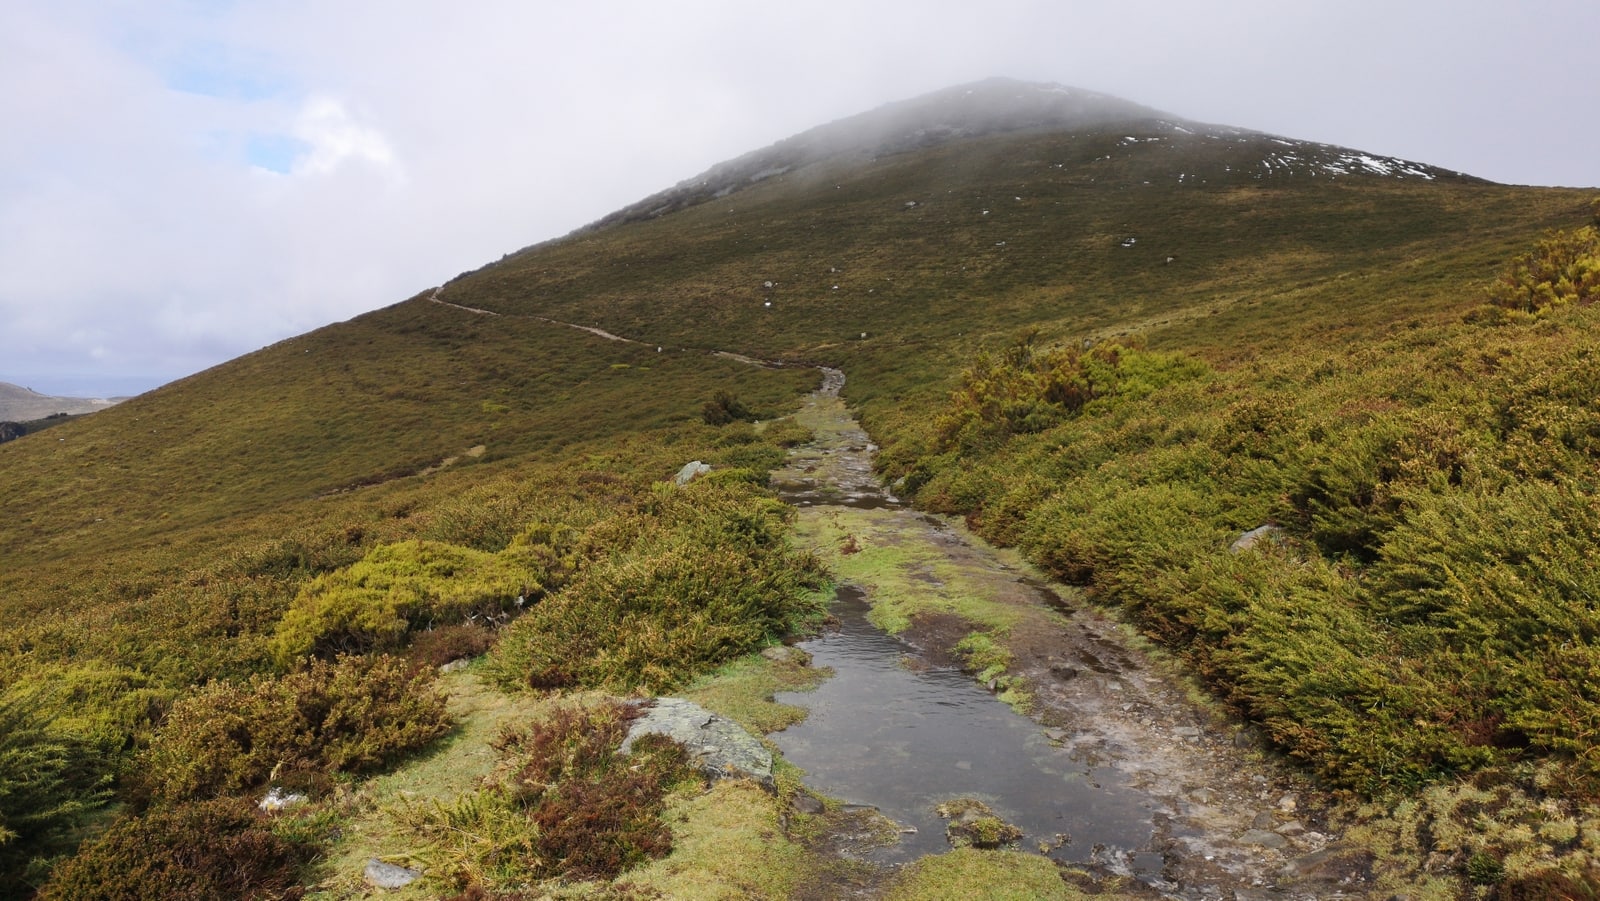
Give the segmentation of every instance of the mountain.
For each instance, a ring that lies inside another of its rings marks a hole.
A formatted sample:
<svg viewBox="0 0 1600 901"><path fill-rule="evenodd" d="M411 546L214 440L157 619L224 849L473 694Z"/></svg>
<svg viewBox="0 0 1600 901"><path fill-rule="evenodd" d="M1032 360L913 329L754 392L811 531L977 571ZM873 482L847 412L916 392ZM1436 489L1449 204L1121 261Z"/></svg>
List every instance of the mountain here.
<svg viewBox="0 0 1600 901"><path fill-rule="evenodd" d="M928 94L824 125L716 166L706 172L598 220L589 230L661 216L696 204L725 197L764 180L833 161L869 162L881 157L931 148L950 141L1016 133L1108 133L1121 128L1139 131L1143 136L1125 135L1125 143L1172 141L1168 146L1198 160L1208 153L1194 154L1197 145L1238 143L1250 146L1252 152L1239 164L1250 178L1297 175L1334 177L1365 174L1403 178L1464 179L1463 174L1418 163L1326 145L1292 140L1240 129L1191 122L1107 95L1056 85L995 78ZM1165 174L1199 182L1220 176L1213 164L1195 172L1169 171ZM1272 144L1261 152L1260 141Z"/></svg>
<svg viewBox="0 0 1600 901"><path fill-rule="evenodd" d="M0 714L1 815L39 810L26 838L0 842L0 874L69 847L79 807L103 803L104 776L136 810L58 879L86 878L127 851L193 843L222 821L264 848L290 834L321 848L321 866L396 852L359 843L384 833L423 847L429 826L356 823L392 785L367 774L398 762L451 785L455 835L538 815L549 837L586 818L566 809L626 783L635 800L656 790L599 762L583 792L540 795L539 812L490 817L508 797L467 786L489 766L490 719L566 723L565 739L528 731L495 744L547 787L558 780L544 749L616 727L562 705L581 687L622 695L693 687L766 730L786 721L769 696L803 674L744 655L816 613L817 561L882 582L909 566L906 620L939 666L963 662L1000 693L1046 705L1120 667L1056 636L962 599L932 607L954 572L878 535L867 511L781 509L760 489L791 447L853 430L797 412L824 367L844 373L843 398L877 447L876 469L897 494L1033 561L1070 608L1120 617L1098 640L1139 633L1179 668L1214 700L1164 741L1206 759L1237 741L1283 759L1261 785L1296 785L1260 808L1266 787L1216 803L1177 787L1158 805L1179 831L1208 816L1244 816L1211 866L1176 837L1160 850L1201 884L1253 889L1231 865L1286 841L1313 897L1345 877L1379 897L1488 891L1515 898L1592 890L1597 705L1586 687L1600 634L1591 607L1598 385L1593 192L1498 185L1415 162L1180 118L1088 91L995 79L883 107L742 156L559 240L532 246L391 306L293 338L0 450ZM867 827L803 811L783 780L778 798L717 788L719 804L679 801L684 823L743 811L723 856L778 867L818 898L833 889L795 822L836 837ZM341 654L391 652L421 668L494 645L486 660L447 684L465 724L428 759L406 756L444 727L405 667ZM319 794L303 818L268 835L210 797L264 791L272 773ZM321 726L275 724L251 735L244 708L270 719L317 711ZM18 780L2 763L30 753L56 781ZM477 858L433 865L469 881L491 877ZM948 866L1010 867L973 851L949 856ZM690 461L711 464L712 476L670 487ZM1265 525L1263 548L1230 552L1235 538ZM497 693L477 678L550 697ZM332 734L357 722L368 742Z"/></svg>
<svg viewBox="0 0 1600 901"><path fill-rule="evenodd" d="M0 382L0 420L21 421L40 419L58 413L73 415L97 411L112 406L122 398L101 399L57 397L42 395L21 386Z"/></svg>

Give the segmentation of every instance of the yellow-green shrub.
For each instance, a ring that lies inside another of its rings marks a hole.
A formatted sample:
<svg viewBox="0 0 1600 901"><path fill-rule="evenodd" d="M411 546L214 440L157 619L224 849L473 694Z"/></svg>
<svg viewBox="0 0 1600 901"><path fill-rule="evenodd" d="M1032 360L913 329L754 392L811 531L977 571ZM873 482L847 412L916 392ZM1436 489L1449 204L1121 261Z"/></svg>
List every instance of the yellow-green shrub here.
<svg viewBox="0 0 1600 901"><path fill-rule="evenodd" d="M664 490L640 510L621 514L591 530L584 540L598 556L562 590L541 600L506 630L490 658L489 672L503 685L540 688L603 687L612 690L665 690L698 672L775 641L799 627L817 608L807 594L821 579L814 560L791 549L786 539L789 513L784 506L742 481L699 480L682 488Z"/></svg>
<svg viewBox="0 0 1600 901"><path fill-rule="evenodd" d="M82 736L61 729L53 720L56 699L48 689L15 685L0 690L0 897L9 897L22 891L34 861L60 849L72 827L108 798L109 768L100 748Z"/></svg>
<svg viewBox="0 0 1600 901"><path fill-rule="evenodd" d="M534 597L544 592L547 575L536 555L521 547L493 553L432 541L419 540L375 547L357 564L317 577L301 589L277 629L271 644L274 655L283 666L308 653L320 656L400 647L409 632L430 626L460 623L470 616L495 616L514 610L517 596Z"/></svg>
<svg viewBox="0 0 1600 901"><path fill-rule="evenodd" d="M336 662L315 661L308 669L278 677L257 676L244 683L217 682L177 702L140 761L140 771L151 795L162 802L211 797L259 786L273 778L314 779L336 772L360 772L376 769L432 741L450 728L450 716L429 672L414 673L399 659L380 655L368 657L341 657Z"/></svg>

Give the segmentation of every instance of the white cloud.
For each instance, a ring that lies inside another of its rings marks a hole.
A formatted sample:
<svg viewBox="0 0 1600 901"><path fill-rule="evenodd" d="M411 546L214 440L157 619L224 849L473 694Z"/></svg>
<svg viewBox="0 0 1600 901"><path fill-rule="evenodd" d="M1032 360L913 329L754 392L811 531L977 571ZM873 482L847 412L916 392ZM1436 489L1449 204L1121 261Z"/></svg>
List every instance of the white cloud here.
<svg viewBox="0 0 1600 901"><path fill-rule="evenodd" d="M294 128L294 136L309 146L309 151L294 162L292 171L297 175L325 175L333 172L347 161L368 164L396 178L400 177L401 171L390 143L378 129L356 122L340 101L329 96L313 96L304 103Z"/></svg>
<svg viewBox="0 0 1600 901"><path fill-rule="evenodd" d="M1521 52L1551 30L1574 35L1600 30L1600 6L1589 0L1537 0L1519 5L1349 0L1336 7L1239 0L1225 9L1173 0L1093 4L1055 0L893 0L764 6L726 0L600 0L582 5L483 0L464 10L426 0L276 0L272 3L197 3L192 0L10 0L0 45L0 279L0 378L50 390L41 373L85 371L176 377L289 335L396 301L518 247L559 235L723 160L831 119L966 80L998 75L1076 84L1185 115L1438 163L1506 181L1596 183L1597 121L1574 112L1600 107L1600 86L1571 72L1569 57Z"/></svg>

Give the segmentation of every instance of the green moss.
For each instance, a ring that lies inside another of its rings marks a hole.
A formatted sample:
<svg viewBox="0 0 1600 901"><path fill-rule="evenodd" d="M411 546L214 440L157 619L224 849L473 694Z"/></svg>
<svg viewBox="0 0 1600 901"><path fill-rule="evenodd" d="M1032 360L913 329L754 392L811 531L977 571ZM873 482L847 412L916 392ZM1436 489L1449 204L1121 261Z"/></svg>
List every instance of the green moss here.
<svg viewBox="0 0 1600 901"><path fill-rule="evenodd" d="M941 855L923 858L906 866L885 897L891 901L938 901L979 898L1006 901L1072 901L1088 897L1063 881L1058 866L1046 857L1024 852L960 849ZM1119 895L1094 894L1094 898L1114 901Z"/></svg>

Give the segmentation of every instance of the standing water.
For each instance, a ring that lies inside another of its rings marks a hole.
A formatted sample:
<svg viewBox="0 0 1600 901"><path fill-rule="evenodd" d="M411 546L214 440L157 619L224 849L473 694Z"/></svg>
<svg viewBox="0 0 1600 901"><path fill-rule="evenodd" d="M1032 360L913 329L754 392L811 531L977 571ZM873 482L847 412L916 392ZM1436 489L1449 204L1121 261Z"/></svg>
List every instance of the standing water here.
<svg viewBox="0 0 1600 901"><path fill-rule="evenodd" d="M841 585L830 610L839 627L800 645L819 667L832 668L834 676L812 691L780 694L775 700L809 709L807 720L770 737L789 761L804 770L809 787L849 803L872 807L903 826L901 841L870 855L881 861L901 861L949 850L944 822L935 810L943 801L974 797L1024 832L1024 843L1062 861L1097 863L1156 882L1164 860L1152 851L1160 811L1148 795L1130 787L1123 773L1079 759L1031 720L1021 716L957 668L913 665L912 648L869 622L870 600L861 588ZM772 481L784 500L815 513L832 506L874 510L901 505L877 483L871 464L874 447L838 397L844 373L825 369L823 385L797 419L817 435L811 446L798 450ZM927 518L905 509L908 520Z"/></svg>
<svg viewBox="0 0 1600 901"><path fill-rule="evenodd" d="M907 668L907 646L867 621L869 607L861 590L844 585L831 609L840 628L800 646L812 655L814 666L833 668L835 675L813 691L779 694L777 701L809 708L807 720L771 736L788 760L806 771L808 786L848 802L869 805L911 830L897 844L872 855L879 860L899 860L949 850L943 822L934 810L940 803L957 798L977 798L1025 833L1027 843L1065 861L1107 863L1119 869L1158 871L1163 863L1157 854L1128 855L1151 844L1152 807L1145 795L1127 787L1123 776L1111 769L1086 765L1052 742L1036 723L1013 712L966 674L954 668Z"/></svg>

